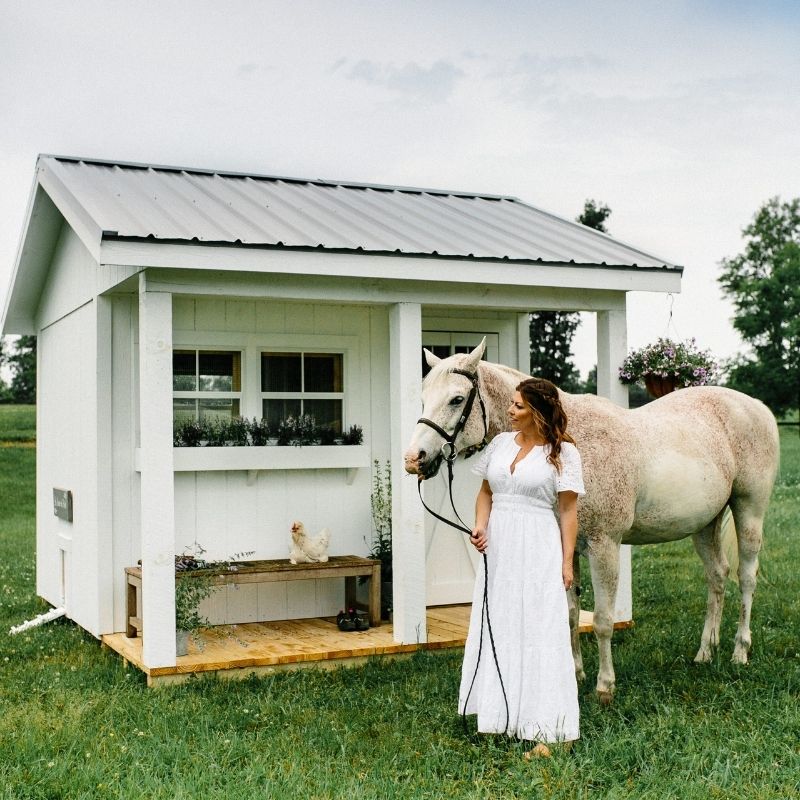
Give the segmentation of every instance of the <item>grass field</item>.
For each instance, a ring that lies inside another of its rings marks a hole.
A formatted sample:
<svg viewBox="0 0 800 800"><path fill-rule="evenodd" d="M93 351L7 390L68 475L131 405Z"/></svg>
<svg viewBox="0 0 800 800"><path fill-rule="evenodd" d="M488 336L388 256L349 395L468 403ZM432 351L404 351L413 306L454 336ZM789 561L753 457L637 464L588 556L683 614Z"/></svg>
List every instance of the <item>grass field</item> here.
<svg viewBox="0 0 800 800"><path fill-rule="evenodd" d="M800 788L800 439L792 429L782 431L783 467L768 518L759 587L754 604L752 660L746 668L729 663L738 610L736 586L729 584L719 657L711 665L693 665L704 615L705 593L701 566L689 541L633 550L635 628L614 635L618 690L613 707L601 708L592 696L598 656L592 638L584 638L583 649L590 679L581 690L582 738L570 754L558 752L547 762L524 763L519 745L497 737L466 738L454 709L461 661L458 654L421 654L403 662L376 660L362 667L331 672L305 671L240 682L195 681L179 687L148 690L140 673L125 670L120 660L71 623L62 620L11 638L7 628L46 609L34 592L34 449L18 446L0 448L0 788L2 800L110 798L236 798L540 798L733 798L797 798ZM0 417L16 433L33 429L26 410Z"/></svg>

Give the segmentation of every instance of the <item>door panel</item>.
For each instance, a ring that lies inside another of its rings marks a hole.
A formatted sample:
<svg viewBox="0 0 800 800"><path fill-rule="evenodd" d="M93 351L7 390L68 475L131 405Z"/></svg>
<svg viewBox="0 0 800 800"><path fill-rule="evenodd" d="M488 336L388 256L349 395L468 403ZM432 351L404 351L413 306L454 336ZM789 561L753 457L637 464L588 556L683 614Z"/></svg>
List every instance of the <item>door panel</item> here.
<svg viewBox="0 0 800 800"><path fill-rule="evenodd" d="M466 535L426 514L426 602L428 606L471 602L476 571L480 564L480 556L470 544ZM487 342L484 360L497 362L499 349L499 337L498 333L469 332L422 331L423 346L442 358L457 352L471 352L486 335ZM467 460L460 458L454 464L453 498L458 512L469 528L474 522L474 501L482 480L470 472L477 456ZM444 466L435 478L423 483L425 501L434 511L447 518L456 521L450 506L447 484L447 471ZM423 358L424 373L428 370Z"/></svg>

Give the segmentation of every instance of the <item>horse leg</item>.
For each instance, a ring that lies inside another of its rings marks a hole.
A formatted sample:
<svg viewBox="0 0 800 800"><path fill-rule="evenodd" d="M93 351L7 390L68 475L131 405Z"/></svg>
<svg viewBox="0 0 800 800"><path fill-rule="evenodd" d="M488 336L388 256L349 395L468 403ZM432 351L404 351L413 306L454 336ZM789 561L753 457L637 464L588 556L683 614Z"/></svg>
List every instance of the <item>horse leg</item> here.
<svg viewBox="0 0 800 800"><path fill-rule="evenodd" d="M613 698L615 687L615 676L612 659L611 646L619 570L619 543L607 538L601 542L593 541L590 547L589 556L595 601L593 617L593 628L598 645L599 665L596 689L601 704L609 704Z"/></svg>
<svg viewBox="0 0 800 800"><path fill-rule="evenodd" d="M573 558L573 586L567 593L571 643L576 679L580 682L585 679L579 634L580 600L576 590L580 585L580 571L579 556L576 549Z"/></svg>
<svg viewBox="0 0 800 800"><path fill-rule="evenodd" d="M719 635L724 599L725 582L729 569L729 565L721 544L721 523L724 510L705 528L692 536L694 546L704 565L708 589L707 602L707 612L699 650L693 660L697 663L707 663L711 661L713 652L719 643Z"/></svg>
<svg viewBox="0 0 800 800"><path fill-rule="evenodd" d="M758 555L761 547L763 535L763 519L766 508L766 502L760 503L751 498L734 498L731 503L736 531L739 555L739 584L741 592L741 608L732 661L741 664L746 664L748 660L748 653L751 647L751 637L750 624L753 594L756 586L758 566Z"/></svg>

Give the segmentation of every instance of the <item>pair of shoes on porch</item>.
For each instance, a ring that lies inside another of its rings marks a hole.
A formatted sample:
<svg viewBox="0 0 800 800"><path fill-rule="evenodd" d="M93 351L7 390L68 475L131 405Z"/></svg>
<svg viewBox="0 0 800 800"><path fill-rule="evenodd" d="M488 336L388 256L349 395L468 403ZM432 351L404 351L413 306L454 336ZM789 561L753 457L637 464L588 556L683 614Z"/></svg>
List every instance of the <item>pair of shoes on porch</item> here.
<svg viewBox="0 0 800 800"><path fill-rule="evenodd" d="M339 630L344 632L361 631L366 631L370 626L368 616L363 612L351 608L346 612L342 610L338 614L336 620Z"/></svg>

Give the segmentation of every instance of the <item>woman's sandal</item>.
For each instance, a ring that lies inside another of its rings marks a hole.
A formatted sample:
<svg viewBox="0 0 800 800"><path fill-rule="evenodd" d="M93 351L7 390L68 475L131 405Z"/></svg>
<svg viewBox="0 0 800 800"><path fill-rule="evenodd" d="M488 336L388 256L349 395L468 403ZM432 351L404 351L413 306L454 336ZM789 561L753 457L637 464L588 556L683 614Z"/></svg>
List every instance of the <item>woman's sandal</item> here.
<svg viewBox="0 0 800 800"><path fill-rule="evenodd" d="M539 758L548 758L552 755L550 749L543 743L537 743L531 751L527 751L523 754L524 760L530 761Z"/></svg>

